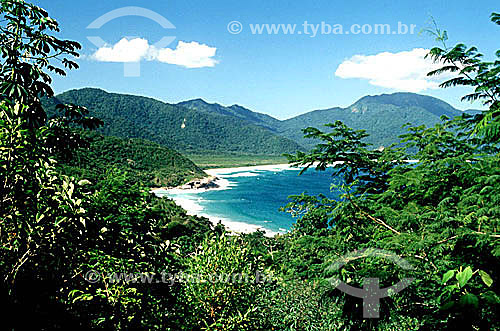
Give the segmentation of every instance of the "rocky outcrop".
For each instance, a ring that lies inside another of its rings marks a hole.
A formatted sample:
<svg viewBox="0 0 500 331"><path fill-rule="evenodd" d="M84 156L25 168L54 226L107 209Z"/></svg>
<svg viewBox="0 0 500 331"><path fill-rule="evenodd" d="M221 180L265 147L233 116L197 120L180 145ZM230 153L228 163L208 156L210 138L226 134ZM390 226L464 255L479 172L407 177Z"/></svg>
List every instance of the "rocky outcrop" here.
<svg viewBox="0 0 500 331"><path fill-rule="evenodd" d="M220 186L215 182L218 178L213 176L209 176L201 179L195 179L177 188L182 189L206 189L217 188Z"/></svg>

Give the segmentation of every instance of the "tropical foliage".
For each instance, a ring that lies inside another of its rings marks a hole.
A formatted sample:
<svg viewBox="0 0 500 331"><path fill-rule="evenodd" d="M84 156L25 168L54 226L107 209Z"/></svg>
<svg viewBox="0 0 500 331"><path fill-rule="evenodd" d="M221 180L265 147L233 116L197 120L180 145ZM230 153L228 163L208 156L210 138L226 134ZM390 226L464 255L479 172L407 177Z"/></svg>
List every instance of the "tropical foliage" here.
<svg viewBox="0 0 500 331"><path fill-rule="evenodd" d="M371 258L355 261L336 269L324 268L326 274L316 273L307 277L335 276L350 284L362 287L364 278L377 276L383 285L388 286L411 274L414 280L410 287L382 302L380 319L375 321L359 320L355 327L383 328L396 316L406 319L419 329L440 330L446 329L489 330L498 328L498 285L496 281L500 254L498 227L500 219L498 204L500 195L499 141L496 133L499 90L498 78L500 61L483 62L476 49L461 44L451 48L434 48L429 55L446 66L430 75L449 70L458 76L442 84L443 88L458 85L474 86L475 90L465 100L481 100L489 108L475 115L464 114L452 120L443 117L443 122L430 127L423 126L409 127L407 133L401 136L405 147L393 147L373 152L362 140L366 133L350 129L340 122L329 125L331 132L325 132L312 128L305 129L306 137L313 137L323 142L309 153L300 153L288 156L293 164L322 169L332 166L336 176L344 179L339 187L344 193L341 200L320 199L303 195L295 197L288 207L295 212L302 212L302 219L315 219L323 225L311 227L309 222L297 221L297 230L291 234L291 241L304 243L303 236L324 237L331 253L316 261L322 268L332 263L341 255L364 248L376 248L390 251L407 260L415 269L410 273L392 264ZM359 304L346 297L341 304L349 311L355 311ZM315 244L302 250L307 259ZM297 252L293 250L284 255L288 262ZM328 233L320 229L326 225L330 226ZM294 267L300 275L301 264ZM443 33L438 31L437 35L444 41Z"/></svg>
<svg viewBox="0 0 500 331"><path fill-rule="evenodd" d="M239 119L218 114L211 114L185 108L179 105L169 104L149 98L137 96L112 93L108 93L102 90L90 88L66 91L52 99L44 100L44 106L51 115L56 104L63 103L71 103L87 107L93 115L103 120L105 124L101 130L102 134L126 138L137 138L146 139L165 146L190 153L195 152L225 153L230 152L253 154L274 154L291 153L302 148L293 141L275 134L267 129Z"/></svg>
<svg viewBox="0 0 500 331"><path fill-rule="evenodd" d="M157 272L168 269L173 272L182 268L182 257L192 251L207 233L212 232L212 225L208 220L189 216L171 201L155 198L143 184L109 164L106 173L101 174L93 184L86 179L79 180L60 174L61 161L72 160L75 156L74 150L89 144L74 127L94 128L102 122L87 116L86 109L71 105L57 106L59 116L48 119L40 104L40 96L51 96L50 78L43 70L64 74L63 70L50 63L61 61L69 70L76 65L62 55L76 56L77 43L58 39L48 33L58 31L58 24L43 9L25 2L4 0L1 7L2 21L0 44L2 48L2 97L0 116L0 243L0 271L1 279L0 294L5 304L3 328L15 330L36 329L87 329L95 327L110 329L176 329L180 319L167 317L162 311L183 305L175 305L177 288L165 284L154 288L125 281L109 286L108 277L118 270ZM90 283L84 279L89 269L99 274L99 281Z"/></svg>
<svg viewBox="0 0 500 331"><path fill-rule="evenodd" d="M133 178L135 182L140 182L153 187L174 187L196 178L202 178L207 175L191 161L177 152L168 148L146 140L136 139L125 139L109 136L104 136L94 132L80 131L79 135L87 144L75 150L72 159L65 161L61 161L59 168L66 174L78 178L87 179L95 183L103 178L110 166L128 174L129 178Z"/></svg>
<svg viewBox="0 0 500 331"><path fill-rule="evenodd" d="M367 133L340 122L329 123L327 133L315 128L305 128L306 137L320 142L312 151L288 155L292 164L320 169L333 168L336 188L343 193L340 199L302 194L292 197L287 209L298 219L288 234L269 238L260 233L231 235L205 218L190 216L170 199L160 199L149 193L152 178L144 173L157 166L157 178L176 182L200 171L174 151L143 140L121 140L83 131L103 124L85 109L73 104L57 106L52 98L50 117L42 109L39 97L52 97L50 78L44 70L64 75L64 70L51 63L60 61L70 69L76 64L64 56L77 56L78 43L57 39L58 25L43 9L20 0L2 0L0 45L2 52L0 123L0 296L5 304L2 328L9 330L105 329L111 330L498 330L498 289L500 197L500 178L498 134L499 61L484 62L475 49L463 46L435 48L430 54L459 76L442 86L465 85L474 87L475 92L466 98L482 101L489 108L475 115L465 115L428 126L408 127L402 138L404 144L376 150L366 142ZM336 290L334 278L354 287L364 287L366 278L378 278L382 287L390 286L405 278L413 279L409 287L381 299L378 319L363 318L363 300ZM367 248L366 253L378 249L403 258L409 265L372 255L348 255ZM436 30L439 41L445 40L445 34ZM120 99L108 104L119 109ZM493 21L498 24L500 15L492 14ZM171 168L181 175L173 178ZM168 137L168 130L157 137Z"/></svg>

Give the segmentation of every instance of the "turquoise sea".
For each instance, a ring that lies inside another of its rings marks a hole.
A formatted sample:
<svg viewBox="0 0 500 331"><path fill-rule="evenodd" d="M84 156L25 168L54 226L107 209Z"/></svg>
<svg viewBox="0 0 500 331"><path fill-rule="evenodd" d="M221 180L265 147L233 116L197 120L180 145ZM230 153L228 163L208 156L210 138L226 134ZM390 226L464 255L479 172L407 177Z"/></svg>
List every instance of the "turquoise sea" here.
<svg viewBox="0 0 500 331"><path fill-rule="evenodd" d="M333 178L331 171L317 171L311 168L299 176L299 169L282 166L261 166L259 167L236 168L223 170L215 169L207 172L221 179L216 182L222 187L218 189L201 191L177 190L157 191L156 194L161 196L166 195L174 200L192 214L208 217L215 222L221 220L230 230L246 232L261 228L269 234L288 232L294 221L290 214L278 210L290 201L287 197L305 192L311 195L323 194L334 199L338 194L330 189Z"/></svg>

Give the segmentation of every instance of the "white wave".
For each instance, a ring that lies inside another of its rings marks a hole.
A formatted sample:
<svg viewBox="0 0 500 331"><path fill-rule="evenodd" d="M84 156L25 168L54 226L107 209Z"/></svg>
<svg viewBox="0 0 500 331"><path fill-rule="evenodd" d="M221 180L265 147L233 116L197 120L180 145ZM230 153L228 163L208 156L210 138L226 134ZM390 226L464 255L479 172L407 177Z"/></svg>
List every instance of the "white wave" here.
<svg viewBox="0 0 500 331"><path fill-rule="evenodd" d="M200 198L196 199L192 199L178 196L171 196L172 200L178 205L185 209L189 215L195 215L202 211L204 209L201 205L200 202L204 200Z"/></svg>
<svg viewBox="0 0 500 331"><path fill-rule="evenodd" d="M250 166L246 167L226 168L219 168L209 169L205 170L206 173L213 176L228 175L244 172L268 171L272 171L295 170L300 170L300 168L291 167L289 164L278 164L276 165L272 165Z"/></svg>
<svg viewBox="0 0 500 331"><path fill-rule="evenodd" d="M192 194L170 194L166 193L160 196L167 196L173 200L178 205L185 209L188 215L198 216L207 218L215 225L220 222L230 231L236 233L251 233L258 230L265 231L265 235L272 238L274 235L286 232L284 229L280 229L280 233L255 224L247 223L233 220L223 217L211 215L203 212L204 208L201 203L205 200ZM264 221L265 224L271 221Z"/></svg>
<svg viewBox="0 0 500 331"><path fill-rule="evenodd" d="M203 212L204 208L201 204L204 200L201 198L195 198L188 195L170 195L169 197L177 204L187 211L188 215L198 216L207 218L215 225L219 223L219 221L230 231L236 233L251 233L260 230L265 232L265 236L272 237L277 234L287 232L284 229L280 232L273 231L259 225L236 221L223 217L211 215ZM263 221L266 223L271 221Z"/></svg>
<svg viewBox="0 0 500 331"><path fill-rule="evenodd" d="M241 173L227 174L220 174L219 177L226 178L230 178L247 177L253 177L261 175L259 173L251 172L239 172Z"/></svg>
<svg viewBox="0 0 500 331"><path fill-rule="evenodd" d="M168 196L172 195L193 194L197 194L209 191L217 191L230 189L232 187L236 186L236 183L223 178L219 177L213 182L219 186L215 188L210 188L182 189L178 188L164 189L156 189L151 192L155 193L159 197L166 195Z"/></svg>

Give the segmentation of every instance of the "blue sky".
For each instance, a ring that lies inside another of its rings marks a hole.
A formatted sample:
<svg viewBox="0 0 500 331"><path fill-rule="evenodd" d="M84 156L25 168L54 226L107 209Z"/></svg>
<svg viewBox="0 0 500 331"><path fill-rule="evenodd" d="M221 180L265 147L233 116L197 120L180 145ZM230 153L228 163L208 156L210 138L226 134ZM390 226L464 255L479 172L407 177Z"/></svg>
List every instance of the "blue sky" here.
<svg viewBox="0 0 500 331"><path fill-rule="evenodd" d="M500 34L500 29L489 21L490 12L500 11L498 0L459 1L435 0L407 1L299 1L293 2L281 0L227 1L206 1L152 0L148 1L114 0L90 0L82 1L38 0L37 4L49 11L50 15L59 21L62 28L61 37L79 41L82 45L79 70L71 71L66 78L54 78L56 94L72 88L98 87L108 91L149 96L172 103L194 98L200 98L225 105L237 104L283 119L315 109L350 105L362 96L408 90L438 97L461 109L477 108L481 105L459 103L459 97L468 91L461 88L444 90L435 89L436 81L427 81L420 76L425 68L420 57L422 50L435 46L433 38L425 34L322 34L318 31L315 37L303 31L303 24L342 24L344 31L348 31L353 24L390 24L392 30L400 23L416 25L416 33L428 24L430 15L448 32L450 45L460 42L477 46L490 60L496 50ZM89 24L106 13L127 6L138 6L152 11L164 17L174 25L176 29L164 29L156 22L144 17L132 16L119 17L106 23L99 29L86 29ZM267 24L296 24L296 32L292 34L252 34L250 24ZM124 63L110 61L131 60L142 48L146 47L140 62L140 76L124 77ZM241 34L231 34L228 30L228 22L239 21L242 27ZM152 45L167 35L176 39L165 47L156 48ZM88 40L87 36L99 36L107 43L98 47Z"/></svg>

